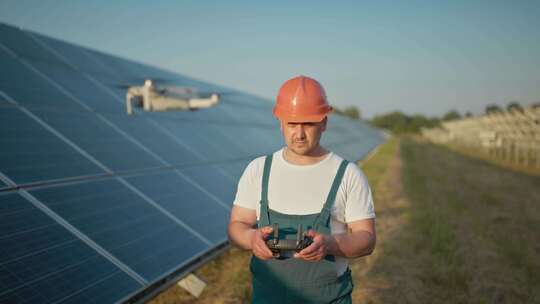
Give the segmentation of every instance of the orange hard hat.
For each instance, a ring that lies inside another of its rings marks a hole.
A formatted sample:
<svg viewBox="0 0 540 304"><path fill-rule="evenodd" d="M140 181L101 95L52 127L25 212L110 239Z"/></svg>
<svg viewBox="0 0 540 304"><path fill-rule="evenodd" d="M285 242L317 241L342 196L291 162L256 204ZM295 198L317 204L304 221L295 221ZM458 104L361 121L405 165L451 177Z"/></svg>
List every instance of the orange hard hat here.
<svg viewBox="0 0 540 304"><path fill-rule="evenodd" d="M288 80L281 86L277 98L273 111L274 116L283 121L292 122L319 122L323 120L328 113L332 111L332 107L328 103L324 89L317 80L304 76L299 76Z"/></svg>

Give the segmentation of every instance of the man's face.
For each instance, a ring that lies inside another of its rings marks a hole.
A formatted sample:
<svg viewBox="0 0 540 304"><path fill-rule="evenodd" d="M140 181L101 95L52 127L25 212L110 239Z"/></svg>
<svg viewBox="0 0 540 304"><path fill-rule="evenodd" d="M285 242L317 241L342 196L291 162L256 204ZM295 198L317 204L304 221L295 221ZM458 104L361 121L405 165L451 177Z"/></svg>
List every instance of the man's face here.
<svg viewBox="0 0 540 304"><path fill-rule="evenodd" d="M280 121L282 134L288 149L298 155L311 155L319 146L319 141L323 132L325 131L326 127L326 118L320 122L290 122Z"/></svg>

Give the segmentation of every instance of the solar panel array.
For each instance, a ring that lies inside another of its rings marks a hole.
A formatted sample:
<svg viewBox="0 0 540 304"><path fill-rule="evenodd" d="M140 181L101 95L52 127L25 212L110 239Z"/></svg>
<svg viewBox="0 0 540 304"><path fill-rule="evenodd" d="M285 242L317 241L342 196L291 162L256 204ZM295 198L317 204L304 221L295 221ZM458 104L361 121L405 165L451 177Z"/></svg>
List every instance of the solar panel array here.
<svg viewBox="0 0 540 304"><path fill-rule="evenodd" d="M252 95L200 81L167 71L74 45L0 23L0 303L111 303L129 301L171 274L182 275L187 266L226 243L226 225L238 178L249 161L258 156L270 153L283 146L276 120L271 115L272 102ZM200 111L126 114L124 101L126 84L141 85L145 79L164 79L179 86L194 87L204 91L225 92L218 106ZM383 140L379 132L363 123L332 115L322 143L349 160L359 160Z"/></svg>

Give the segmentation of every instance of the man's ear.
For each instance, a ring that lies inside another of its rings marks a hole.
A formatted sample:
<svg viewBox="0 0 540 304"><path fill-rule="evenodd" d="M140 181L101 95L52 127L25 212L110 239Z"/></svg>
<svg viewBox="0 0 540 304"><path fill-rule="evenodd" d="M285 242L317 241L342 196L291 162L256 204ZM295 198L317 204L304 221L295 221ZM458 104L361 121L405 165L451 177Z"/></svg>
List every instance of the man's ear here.
<svg viewBox="0 0 540 304"><path fill-rule="evenodd" d="M323 133L326 129L327 125L327 117L326 117L321 121L322 125L322 131Z"/></svg>

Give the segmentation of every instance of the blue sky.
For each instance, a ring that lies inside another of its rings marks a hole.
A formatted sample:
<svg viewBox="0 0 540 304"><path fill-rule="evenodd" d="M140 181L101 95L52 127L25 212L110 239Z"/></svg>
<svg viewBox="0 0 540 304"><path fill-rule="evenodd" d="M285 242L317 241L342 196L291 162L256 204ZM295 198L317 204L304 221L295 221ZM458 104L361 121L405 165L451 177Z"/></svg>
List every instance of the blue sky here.
<svg viewBox="0 0 540 304"><path fill-rule="evenodd" d="M481 113L488 103L506 104L514 99L526 105L540 100L540 1L201 1L52 1L0 0L0 21L78 44L169 69L190 76L239 89L273 99L282 81L299 74L315 77L324 85L331 103L339 107L356 104L365 118L394 110L440 116L451 109Z"/></svg>

